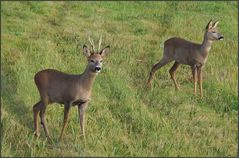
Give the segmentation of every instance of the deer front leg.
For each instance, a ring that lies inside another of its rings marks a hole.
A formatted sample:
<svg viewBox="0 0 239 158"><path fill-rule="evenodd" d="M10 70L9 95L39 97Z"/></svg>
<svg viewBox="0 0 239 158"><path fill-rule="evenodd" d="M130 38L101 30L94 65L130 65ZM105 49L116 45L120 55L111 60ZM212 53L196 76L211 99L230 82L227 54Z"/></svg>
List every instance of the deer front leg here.
<svg viewBox="0 0 239 158"><path fill-rule="evenodd" d="M64 115L63 126L61 131L60 138L58 139L62 140L63 135L65 127L66 127L69 115L70 108L71 104L67 103L65 103L64 106Z"/></svg>
<svg viewBox="0 0 239 158"><path fill-rule="evenodd" d="M190 67L192 68L192 72L194 84L194 95L196 96L197 80L197 67L195 66Z"/></svg>
<svg viewBox="0 0 239 158"><path fill-rule="evenodd" d="M198 79L199 83L200 93L201 99L203 97L202 86L202 67L198 67L197 70Z"/></svg>
<svg viewBox="0 0 239 158"><path fill-rule="evenodd" d="M85 120L84 115L85 111L88 104L88 102L84 102L86 103L80 104L78 106L78 110L80 122L81 132L84 138L85 138L85 134L84 123L84 118Z"/></svg>

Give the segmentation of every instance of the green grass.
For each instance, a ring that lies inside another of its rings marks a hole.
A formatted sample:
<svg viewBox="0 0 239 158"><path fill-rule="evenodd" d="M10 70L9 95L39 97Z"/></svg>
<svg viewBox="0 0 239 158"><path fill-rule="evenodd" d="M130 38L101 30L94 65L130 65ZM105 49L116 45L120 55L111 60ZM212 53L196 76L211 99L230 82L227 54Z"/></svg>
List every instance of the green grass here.
<svg viewBox="0 0 239 158"><path fill-rule="evenodd" d="M1 124L2 156L158 156L237 156L238 124L237 70L238 32L237 2L154 2L1 2L1 28L2 32L1 41ZM86 65L86 59L76 45L89 44L88 39L89 35L96 40L103 35L102 46L111 45L111 53L104 62L103 70L94 83L92 99L86 112L86 141L80 138L79 120L76 108L72 108L69 122L62 142L58 141L63 119L63 107L57 104L48 105L46 116L52 142L46 141L42 127L40 139L35 139L33 135L33 118L32 107L39 99L39 95L33 79L36 72L46 68L53 68L64 72L77 74L82 73ZM190 67L182 65L177 72L176 77L181 86L181 91L175 91L168 72L172 64L172 62L158 71L153 82L152 89L146 90L145 85L151 66L162 58L163 42L170 37L177 36L196 42L201 43L203 38L203 31L209 19L220 20L219 27L226 40L213 43L208 60L203 70L203 81L204 99L193 95L193 84L189 81L191 77Z"/></svg>

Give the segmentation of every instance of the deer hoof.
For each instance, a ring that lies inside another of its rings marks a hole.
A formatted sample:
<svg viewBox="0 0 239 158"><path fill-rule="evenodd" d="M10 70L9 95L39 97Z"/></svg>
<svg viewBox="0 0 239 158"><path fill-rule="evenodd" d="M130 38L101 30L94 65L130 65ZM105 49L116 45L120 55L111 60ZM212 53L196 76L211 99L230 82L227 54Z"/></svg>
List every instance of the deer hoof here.
<svg viewBox="0 0 239 158"><path fill-rule="evenodd" d="M34 132L35 137L37 138L41 135L40 134L39 132Z"/></svg>
<svg viewBox="0 0 239 158"><path fill-rule="evenodd" d="M147 82L146 87L148 89L152 88L151 87L151 83L149 82Z"/></svg>

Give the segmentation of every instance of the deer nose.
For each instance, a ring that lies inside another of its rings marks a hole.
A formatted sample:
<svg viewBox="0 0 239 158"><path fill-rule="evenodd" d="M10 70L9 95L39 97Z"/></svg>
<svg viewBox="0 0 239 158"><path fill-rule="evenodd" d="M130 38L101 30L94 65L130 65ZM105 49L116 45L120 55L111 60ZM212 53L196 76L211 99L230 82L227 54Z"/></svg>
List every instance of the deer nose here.
<svg viewBox="0 0 239 158"><path fill-rule="evenodd" d="M97 66L95 69L98 73L101 69L102 68Z"/></svg>
<svg viewBox="0 0 239 158"><path fill-rule="evenodd" d="M224 38L225 37L221 36L217 39L219 40L223 40Z"/></svg>

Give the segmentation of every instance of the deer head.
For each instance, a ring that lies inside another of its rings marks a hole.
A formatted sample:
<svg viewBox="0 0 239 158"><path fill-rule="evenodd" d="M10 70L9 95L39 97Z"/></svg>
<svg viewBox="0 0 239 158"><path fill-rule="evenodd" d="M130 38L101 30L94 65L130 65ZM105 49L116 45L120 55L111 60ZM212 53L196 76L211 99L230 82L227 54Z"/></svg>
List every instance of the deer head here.
<svg viewBox="0 0 239 158"><path fill-rule="evenodd" d="M224 37L220 34L217 28L217 26L219 22L220 21L217 21L213 23L212 20L210 20L206 27L206 31L205 34L206 38L212 41L219 40L223 40Z"/></svg>
<svg viewBox="0 0 239 158"><path fill-rule="evenodd" d="M88 63L88 67L90 71L90 72L95 73L99 73L101 71L104 57L109 53L109 50L110 46L106 46L106 47L100 50L100 49L102 38L100 38L99 43L99 45L98 50L95 50L94 42L89 37L89 40L91 44L91 49L89 49L85 44L83 47L83 52L86 57L87 57Z"/></svg>

